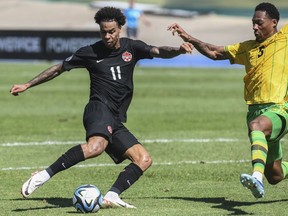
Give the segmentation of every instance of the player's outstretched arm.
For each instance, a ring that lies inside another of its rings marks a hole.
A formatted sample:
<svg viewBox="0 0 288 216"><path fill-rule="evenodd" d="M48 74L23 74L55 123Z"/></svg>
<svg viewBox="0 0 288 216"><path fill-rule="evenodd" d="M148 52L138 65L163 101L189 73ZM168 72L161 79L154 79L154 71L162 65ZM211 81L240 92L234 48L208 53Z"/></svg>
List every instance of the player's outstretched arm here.
<svg viewBox="0 0 288 216"><path fill-rule="evenodd" d="M16 84L11 87L10 92L12 95L17 96L21 93L27 90L27 89L40 84L48 81L56 77L62 73L63 72L64 72L62 68L62 62L61 64L57 64L45 70L41 73L28 82L24 84Z"/></svg>
<svg viewBox="0 0 288 216"><path fill-rule="evenodd" d="M158 47L153 47L150 52L151 56L161 58L172 58L177 56L181 54L192 53L192 51L193 47L191 43L183 43L179 48L177 47L164 46Z"/></svg>
<svg viewBox="0 0 288 216"><path fill-rule="evenodd" d="M221 60L228 59L228 56L225 51L224 46L219 46L207 43L197 39L187 33L179 24L175 23L169 26L168 26L167 30L172 32L173 35L175 35L175 33L180 37L186 42L193 44L194 47L202 54L211 59L216 60Z"/></svg>
<svg viewBox="0 0 288 216"><path fill-rule="evenodd" d="M179 24L175 23L173 24L169 26L168 26L167 30L172 32L173 37L175 34L176 32L177 34L177 35L183 39L183 41L188 42L189 42L191 36L179 25Z"/></svg>

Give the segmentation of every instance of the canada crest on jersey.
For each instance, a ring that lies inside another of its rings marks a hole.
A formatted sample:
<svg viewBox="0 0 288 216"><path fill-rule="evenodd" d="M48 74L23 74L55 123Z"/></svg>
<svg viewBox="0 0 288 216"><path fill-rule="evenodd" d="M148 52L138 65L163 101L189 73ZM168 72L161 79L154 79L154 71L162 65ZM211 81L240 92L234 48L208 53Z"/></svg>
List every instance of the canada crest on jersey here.
<svg viewBox="0 0 288 216"><path fill-rule="evenodd" d="M125 51L122 55L122 59L126 62L130 62L132 59L132 54L127 51Z"/></svg>

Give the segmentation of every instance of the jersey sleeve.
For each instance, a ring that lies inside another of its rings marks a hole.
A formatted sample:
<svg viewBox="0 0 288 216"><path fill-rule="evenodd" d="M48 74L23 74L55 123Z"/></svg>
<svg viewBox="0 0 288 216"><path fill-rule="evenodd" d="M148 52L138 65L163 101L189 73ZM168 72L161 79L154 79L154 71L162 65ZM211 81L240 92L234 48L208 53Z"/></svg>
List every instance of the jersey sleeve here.
<svg viewBox="0 0 288 216"><path fill-rule="evenodd" d="M238 44L230 45L228 45L224 47L225 51L227 54L229 58L229 60L231 64L235 64L235 60L236 54L239 48L239 44L240 46L239 42Z"/></svg>
<svg viewBox="0 0 288 216"><path fill-rule="evenodd" d="M133 46L134 52L136 56L137 60L144 59L153 59L153 58L150 54L150 52L153 46L149 45L148 45L144 42L139 40L135 40L134 42L133 40Z"/></svg>
<svg viewBox="0 0 288 216"><path fill-rule="evenodd" d="M62 66L65 71L70 71L71 69L78 68L82 68L86 67L87 62L84 57L85 57L86 54L84 54L88 52L86 51L90 49L89 48L87 45L87 47L83 47L79 49L73 54L69 57L64 60L63 62L63 66Z"/></svg>
<svg viewBox="0 0 288 216"><path fill-rule="evenodd" d="M225 51L227 54L229 58L231 64L237 64L244 65L247 63L247 59L249 59L247 56L247 49L251 46L251 42L253 41L245 41L245 42L233 44L234 45L228 45L224 47Z"/></svg>

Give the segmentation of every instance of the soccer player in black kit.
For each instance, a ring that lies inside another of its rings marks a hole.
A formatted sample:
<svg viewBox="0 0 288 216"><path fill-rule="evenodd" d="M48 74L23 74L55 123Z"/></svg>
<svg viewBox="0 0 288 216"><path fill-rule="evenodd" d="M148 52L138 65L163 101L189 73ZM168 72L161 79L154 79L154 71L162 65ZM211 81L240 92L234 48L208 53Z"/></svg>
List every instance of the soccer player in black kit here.
<svg viewBox="0 0 288 216"><path fill-rule="evenodd" d="M15 96L29 88L48 81L58 76L64 72L76 68L86 68L90 76L90 99L84 110L83 121L86 132L86 139L87 143L77 145L68 150L46 169L33 173L31 177L23 184L21 192L25 199L38 188L59 172L65 170L78 163L87 159L96 157L105 151L113 160L117 164L127 159L132 162L122 170L114 183L103 199L103 205L107 207L116 206L130 208L136 208L132 205L127 203L120 199L119 195L137 181L141 176L152 164L152 159L147 151L127 128L123 124L126 120L126 113L132 98L133 92L133 70L138 60L143 59L152 59L153 57L166 58L171 58L183 54L192 52L192 45L188 43L184 43L178 48L165 46L161 47L151 46L139 40L134 40L126 38L120 38L121 27L125 24L126 19L121 10L113 7L104 7L97 12L94 18L96 22L100 26L101 40L91 45L83 47L76 51L73 55L66 59L61 63L55 65L45 70L27 83L19 85L13 85L9 92Z"/></svg>

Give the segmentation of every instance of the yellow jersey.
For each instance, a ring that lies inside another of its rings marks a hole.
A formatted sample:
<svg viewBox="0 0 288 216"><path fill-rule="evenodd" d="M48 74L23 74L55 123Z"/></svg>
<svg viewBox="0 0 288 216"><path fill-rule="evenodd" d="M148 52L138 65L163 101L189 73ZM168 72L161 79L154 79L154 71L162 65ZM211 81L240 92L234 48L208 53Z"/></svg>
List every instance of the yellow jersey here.
<svg viewBox="0 0 288 216"><path fill-rule="evenodd" d="M246 74L244 78L244 83L245 87L244 92L244 99L248 105L254 104L277 103L282 103L288 99L287 95L288 75L288 24L283 27L275 34L265 40L264 42L260 43L254 40L250 40L232 45L225 46L225 50L228 54L229 58L231 64L240 64L245 66Z"/></svg>

